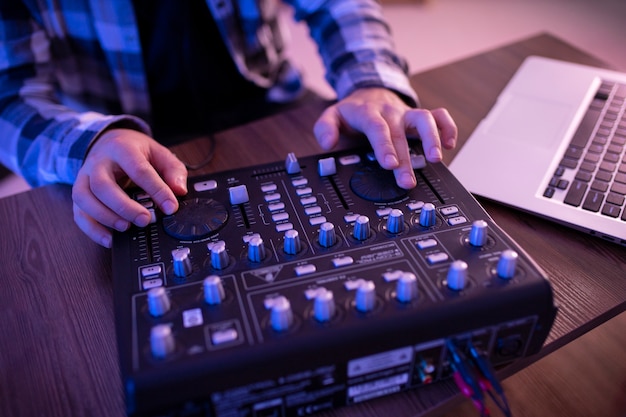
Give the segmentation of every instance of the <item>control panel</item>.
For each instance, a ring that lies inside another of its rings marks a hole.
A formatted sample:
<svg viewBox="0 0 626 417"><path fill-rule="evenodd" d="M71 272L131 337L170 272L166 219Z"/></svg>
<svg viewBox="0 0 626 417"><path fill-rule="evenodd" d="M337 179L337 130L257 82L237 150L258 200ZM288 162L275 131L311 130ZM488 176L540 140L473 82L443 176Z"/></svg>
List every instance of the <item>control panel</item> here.
<svg viewBox="0 0 626 417"><path fill-rule="evenodd" d="M442 164L429 164L418 151L412 151L412 162L419 184L409 191L396 186L392 172L380 168L371 150L366 148L300 158L290 152L282 162L189 178L189 194L181 198L178 212L164 216L142 190L133 190L130 195L152 212L151 225L116 234L113 248L115 307L119 353L129 415L300 416L422 386L451 376L446 344L452 341L461 349L471 342L497 367L538 351L546 339L556 313L549 282L534 262L493 220Z"/></svg>

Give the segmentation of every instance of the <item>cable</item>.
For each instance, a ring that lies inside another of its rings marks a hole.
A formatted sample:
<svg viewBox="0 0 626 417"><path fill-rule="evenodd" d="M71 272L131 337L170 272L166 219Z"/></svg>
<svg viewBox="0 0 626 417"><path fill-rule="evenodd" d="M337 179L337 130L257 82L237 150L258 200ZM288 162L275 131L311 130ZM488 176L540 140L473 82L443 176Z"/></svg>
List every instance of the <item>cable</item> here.
<svg viewBox="0 0 626 417"><path fill-rule="evenodd" d="M209 145L208 153L199 163L193 164L186 162L188 161L183 161L187 169L192 171L197 170L205 166L214 158L216 145L214 136L211 133L208 137Z"/></svg>
<svg viewBox="0 0 626 417"><path fill-rule="evenodd" d="M453 370L453 379L463 395L472 400L475 407L479 412L481 417L487 417L491 415L485 404L483 390L475 376L471 364L462 352L460 352L451 340L446 340L446 345L449 356L450 363Z"/></svg>
<svg viewBox="0 0 626 417"><path fill-rule="evenodd" d="M470 342L468 342L469 354L479 374L479 383L483 391L487 392L490 397L506 417L511 417L511 411L503 388L496 376L493 367L484 353L479 352L477 348ZM497 394L497 397L493 392L494 390Z"/></svg>

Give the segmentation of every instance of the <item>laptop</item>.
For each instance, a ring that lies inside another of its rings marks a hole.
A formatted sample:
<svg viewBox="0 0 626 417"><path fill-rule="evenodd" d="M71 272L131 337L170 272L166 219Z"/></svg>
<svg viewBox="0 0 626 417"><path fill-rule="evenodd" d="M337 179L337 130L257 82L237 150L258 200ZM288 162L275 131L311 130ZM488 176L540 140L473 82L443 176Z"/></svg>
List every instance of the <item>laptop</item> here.
<svg viewBox="0 0 626 417"><path fill-rule="evenodd" d="M532 55L526 59L502 92L487 116L483 119L449 166L454 175L474 194L539 215L626 246L626 114L626 74Z"/></svg>

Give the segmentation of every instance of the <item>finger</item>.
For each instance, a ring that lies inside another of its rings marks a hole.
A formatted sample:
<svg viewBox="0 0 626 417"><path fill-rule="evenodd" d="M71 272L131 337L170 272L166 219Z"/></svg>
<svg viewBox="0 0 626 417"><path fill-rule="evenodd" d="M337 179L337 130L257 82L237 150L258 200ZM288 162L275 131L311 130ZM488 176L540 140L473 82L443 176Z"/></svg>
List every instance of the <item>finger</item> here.
<svg viewBox="0 0 626 417"><path fill-rule="evenodd" d="M324 110L316 122L313 129L314 134L319 144L323 149L328 150L332 149L337 143L339 139L339 131L342 123L341 118L335 106L331 106Z"/></svg>
<svg viewBox="0 0 626 417"><path fill-rule="evenodd" d="M144 227L148 225L151 220L151 216L148 210L128 195L118 183L113 171L103 166L96 166L91 172L87 178L89 182L87 192L83 192L76 198L81 198L84 203L80 206L97 221L107 226L113 227L121 231L119 220L112 224L109 219L114 216L133 223L139 227ZM97 202L101 203L106 209L97 206ZM129 175L130 180L135 181L133 177ZM96 199L90 200L91 195ZM90 205L88 210L86 204ZM112 213L110 215L107 210Z"/></svg>
<svg viewBox="0 0 626 417"><path fill-rule="evenodd" d="M431 113L440 131L440 138L443 145L446 149L453 149L456 145L457 140L458 136L458 129L453 119L447 110L443 108L439 108L431 111Z"/></svg>
<svg viewBox="0 0 626 417"><path fill-rule="evenodd" d="M167 215L173 214L178 208L178 201L172 190L164 181L152 165L150 160L144 159L138 159L134 158L129 160L124 159L120 160L120 167L136 185L146 192L160 209ZM148 211L144 208L141 217L141 224L134 222L141 227L147 225L150 219ZM123 208L131 209L131 205L125 204ZM141 207L137 202L135 208L135 210L137 206Z"/></svg>
<svg viewBox="0 0 626 417"><path fill-rule="evenodd" d="M383 116L388 126L391 143L397 156L398 162L398 167L393 170L396 182L400 187L407 189L415 187L417 183L414 171L411 164L410 154L406 136L404 122L402 114L396 111L383 112Z"/></svg>
<svg viewBox="0 0 626 417"><path fill-rule="evenodd" d="M72 196L73 202L77 209L80 209L83 214L108 227L111 227L117 230L122 231L126 230L130 226L129 221L119 215L95 196L91 188L90 179L88 175L79 175L76 180L72 190ZM116 183L113 187L117 187Z"/></svg>
<svg viewBox="0 0 626 417"><path fill-rule="evenodd" d="M112 235L111 231L87 215L77 204L73 204L74 220L77 225L90 239L104 247L108 248L112 248Z"/></svg>
<svg viewBox="0 0 626 417"><path fill-rule="evenodd" d="M166 183L176 195L184 195L188 192L187 187L187 180L188 172L183 162L178 159L170 150L164 147L158 147L153 152L153 165Z"/></svg>
<svg viewBox="0 0 626 417"><path fill-rule="evenodd" d="M365 134L369 141L374 151L377 160L382 167L386 169L397 169L400 165L399 157L396 147L405 137L403 132L395 131L395 141L392 140L392 136L388 122L379 111L372 107L366 106L360 106L359 108L353 109L351 108L343 113L344 119L352 128Z"/></svg>
<svg viewBox="0 0 626 417"><path fill-rule="evenodd" d="M435 119L430 111L423 109L413 109L405 112L405 125L407 130L415 130L421 139L426 158L429 162L439 162L443 159L439 130Z"/></svg>

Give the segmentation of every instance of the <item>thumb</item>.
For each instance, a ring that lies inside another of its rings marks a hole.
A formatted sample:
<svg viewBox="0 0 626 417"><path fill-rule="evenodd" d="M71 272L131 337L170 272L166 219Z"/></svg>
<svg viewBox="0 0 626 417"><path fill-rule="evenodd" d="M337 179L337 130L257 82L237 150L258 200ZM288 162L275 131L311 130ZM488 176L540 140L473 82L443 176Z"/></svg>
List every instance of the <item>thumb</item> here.
<svg viewBox="0 0 626 417"><path fill-rule="evenodd" d="M332 149L337 143L339 139L339 132L341 121L341 119L335 107L336 106L331 106L323 112L315 124L313 130L316 138L319 144L323 149L328 150Z"/></svg>

